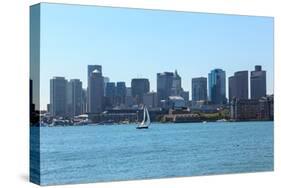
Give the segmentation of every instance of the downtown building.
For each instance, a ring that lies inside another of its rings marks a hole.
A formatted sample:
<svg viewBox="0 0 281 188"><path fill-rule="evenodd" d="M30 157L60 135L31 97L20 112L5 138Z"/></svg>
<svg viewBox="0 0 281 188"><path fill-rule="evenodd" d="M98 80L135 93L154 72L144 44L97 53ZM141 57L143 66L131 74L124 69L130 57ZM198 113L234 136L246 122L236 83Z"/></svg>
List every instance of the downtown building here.
<svg viewBox="0 0 281 188"><path fill-rule="evenodd" d="M53 77L50 81L50 112L51 116L56 117L65 117L67 114L67 80L63 77Z"/></svg>
<svg viewBox="0 0 281 188"><path fill-rule="evenodd" d="M110 108L114 107L115 103L116 90L116 86L115 82L108 82L107 84L106 82L105 95L105 106Z"/></svg>
<svg viewBox="0 0 281 188"><path fill-rule="evenodd" d="M159 107L161 105L161 101L166 100L168 100L168 97L172 95L172 88L173 84L174 74L173 72L165 72L163 73L157 73L157 87L158 103Z"/></svg>
<svg viewBox="0 0 281 188"><path fill-rule="evenodd" d="M274 118L274 99L273 95L269 95L269 96L262 97L258 99L239 99L235 98L231 101L230 110L230 116L232 120L240 121L255 120L273 120Z"/></svg>
<svg viewBox="0 0 281 188"><path fill-rule="evenodd" d="M104 108L104 79L102 75L102 69L100 65L89 65L88 68L88 113L99 113L103 112Z"/></svg>
<svg viewBox="0 0 281 188"><path fill-rule="evenodd" d="M209 90L209 101L213 104L218 105L222 105L226 103L226 76L225 71L224 71L221 69L214 69L208 74Z"/></svg>
<svg viewBox="0 0 281 188"><path fill-rule="evenodd" d="M132 97L133 97L135 102L139 105L139 104L143 104L143 98L144 94L148 93L150 90L150 84L148 79L142 78L133 78L131 82L131 87Z"/></svg>
<svg viewBox="0 0 281 188"><path fill-rule="evenodd" d="M251 99L258 99L262 97L266 96L266 71L262 70L262 66L256 65L254 71L251 71L250 81L251 85Z"/></svg>
<svg viewBox="0 0 281 188"><path fill-rule="evenodd" d="M171 95L174 96L180 96L181 92L183 91L181 83L181 78L178 73L176 69L173 75L172 86L171 91Z"/></svg>
<svg viewBox="0 0 281 188"><path fill-rule="evenodd" d="M196 78L192 78L192 100L193 102L202 101L207 101L207 78L205 77L200 77Z"/></svg>
<svg viewBox="0 0 281 188"><path fill-rule="evenodd" d="M143 102L146 107L150 109L152 108L156 108L158 105L157 93L155 92L149 92L145 94L144 94L143 98Z"/></svg>
<svg viewBox="0 0 281 188"><path fill-rule="evenodd" d="M116 101L115 101L117 106L120 106L125 105L126 95L126 83L124 82L117 82L116 85Z"/></svg>
<svg viewBox="0 0 281 188"><path fill-rule="evenodd" d="M78 79L71 79L67 84L67 114L69 117L73 117L79 115L81 115L83 112L83 95L82 82Z"/></svg>
<svg viewBox="0 0 281 188"><path fill-rule="evenodd" d="M234 76L229 77L229 101L230 103L233 98L242 99L248 99L248 71L239 71L234 73Z"/></svg>

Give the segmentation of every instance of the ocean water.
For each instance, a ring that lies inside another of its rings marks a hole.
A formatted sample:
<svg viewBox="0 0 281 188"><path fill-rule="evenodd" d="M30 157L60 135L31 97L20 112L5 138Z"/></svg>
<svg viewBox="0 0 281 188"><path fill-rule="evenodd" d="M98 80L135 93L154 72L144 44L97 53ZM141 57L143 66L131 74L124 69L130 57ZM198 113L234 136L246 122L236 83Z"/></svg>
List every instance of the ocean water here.
<svg viewBox="0 0 281 188"><path fill-rule="evenodd" d="M273 171L273 122L217 122L210 123L152 124L149 129L144 129L140 130L135 128L136 125L88 126L66 127L41 127L40 132L41 144L40 153L41 157L40 162L41 184L45 185L94 182L128 180L160 178L235 173L266 171Z"/></svg>

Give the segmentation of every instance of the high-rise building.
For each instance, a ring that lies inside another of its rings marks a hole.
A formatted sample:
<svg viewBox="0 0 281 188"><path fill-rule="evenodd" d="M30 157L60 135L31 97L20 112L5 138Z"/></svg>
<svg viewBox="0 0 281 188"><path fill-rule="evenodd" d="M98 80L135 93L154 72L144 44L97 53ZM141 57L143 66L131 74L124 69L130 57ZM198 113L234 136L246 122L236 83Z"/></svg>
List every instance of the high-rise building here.
<svg viewBox="0 0 281 188"><path fill-rule="evenodd" d="M115 105L116 89L115 82L109 82L106 84L106 88L105 91L106 89L105 98L106 96L105 103L106 107L113 107Z"/></svg>
<svg viewBox="0 0 281 188"><path fill-rule="evenodd" d="M90 79L93 71L96 70L98 70L102 75L102 66L100 65L88 65L87 70L87 79L88 83L87 92L87 112L90 112L90 96L89 91Z"/></svg>
<svg viewBox="0 0 281 188"><path fill-rule="evenodd" d="M186 104L186 107L189 103L189 91L182 91L179 96L181 96L184 100Z"/></svg>
<svg viewBox="0 0 281 188"><path fill-rule="evenodd" d="M106 93L106 86L109 81L110 83L110 81L109 77L103 77L104 79L104 96Z"/></svg>
<svg viewBox="0 0 281 188"><path fill-rule="evenodd" d="M68 82L67 87L67 111L68 115L72 117L75 116L82 114L82 91L83 93L82 86L82 82L78 79L72 79Z"/></svg>
<svg viewBox="0 0 281 188"><path fill-rule="evenodd" d="M67 80L63 77L53 77L50 81L50 111L52 116L58 116L62 117L66 116L66 111L67 93Z"/></svg>
<svg viewBox="0 0 281 188"><path fill-rule="evenodd" d="M135 100L137 104L142 104L143 102L143 95L149 92L150 88L149 80L144 78L134 78L136 79L132 79L131 84L132 92L132 96Z"/></svg>
<svg viewBox="0 0 281 188"><path fill-rule="evenodd" d="M229 101L230 103L233 98L244 99L248 99L248 71L239 71L234 73L234 76L229 77L229 97Z"/></svg>
<svg viewBox="0 0 281 188"><path fill-rule="evenodd" d="M209 100L214 104L225 104L226 102L226 80L225 71L224 71L221 69L214 69L208 74L209 90Z"/></svg>
<svg viewBox="0 0 281 188"><path fill-rule="evenodd" d="M125 104L126 92L126 86L125 82L117 82L116 87L116 104L118 105Z"/></svg>
<svg viewBox="0 0 281 188"><path fill-rule="evenodd" d="M88 100L88 108L89 106L88 112L91 113L100 113L103 111L104 107L104 81L101 70L101 67L98 66L97 68L92 71L89 78L88 93L89 93Z"/></svg>
<svg viewBox="0 0 281 188"><path fill-rule="evenodd" d="M172 72L166 72L162 73L157 73L157 89L158 103L159 107L160 105L161 100L168 100L168 97L172 95L172 89L174 77L174 73Z"/></svg>
<svg viewBox="0 0 281 188"><path fill-rule="evenodd" d="M178 73L176 69L174 75L173 73L173 78L171 91L171 95L175 96L179 96L182 91L183 91L181 83L181 78Z"/></svg>
<svg viewBox="0 0 281 188"><path fill-rule="evenodd" d="M251 86L251 99L258 99L262 97L266 96L266 71L262 70L262 66L256 65L254 71L251 71L251 76L250 80Z"/></svg>
<svg viewBox="0 0 281 188"><path fill-rule="evenodd" d="M87 90L86 89L82 89L82 114L86 113L87 111Z"/></svg>
<svg viewBox="0 0 281 188"><path fill-rule="evenodd" d="M149 92L145 94L144 94L143 98L143 102L146 107L149 108L156 108L157 106L158 101L157 98L157 93L155 92Z"/></svg>
<svg viewBox="0 0 281 188"><path fill-rule="evenodd" d="M125 106L128 107L132 107L134 105L134 101L132 95L132 91L131 87L127 87L126 90L126 91Z"/></svg>
<svg viewBox="0 0 281 188"><path fill-rule="evenodd" d="M205 77L200 77L196 78L192 78L192 101L194 101L194 102L203 100L206 101L207 99L207 78Z"/></svg>

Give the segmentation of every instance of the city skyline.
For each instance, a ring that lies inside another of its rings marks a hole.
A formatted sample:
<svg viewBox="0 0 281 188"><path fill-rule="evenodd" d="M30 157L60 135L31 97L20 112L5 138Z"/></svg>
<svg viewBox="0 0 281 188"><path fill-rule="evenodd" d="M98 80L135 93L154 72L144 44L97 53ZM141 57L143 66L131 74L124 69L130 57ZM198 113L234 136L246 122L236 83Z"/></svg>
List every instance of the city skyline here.
<svg viewBox="0 0 281 188"><path fill-rule="evenodd" d="M195 13L151 10L137 10L133 12L128 9L124 12L132 16L125 17L120 8L88 7L81 12L79 6L56 6L44 3L42 7L46 13L42 16L43 24L41 58L41 109L45 109L49 101L49 79L55 76L62 76L68 79L80 79L83 84L83 88L87 88L87 64L102 64L104 76L109 77L111 82L124 81L129 87L132 78L147 78L150 82L150 91L156 91L156 73L177 70L182 79L182 87L185 91L189 91L189 97L192 97L191 79L195 77L207 77L210 70L221 67L226 73L226 79L235 73L233 72L245 70L252 71L255 65L261 65L267 72L267 94L273 94L273 19L266 17L223 15ZM85 23L78 23L78 21L87 19ZM111 22L116 19L116 24L106 24ZM228 88L225 94L228 98ZM226 80L226 89L229 84ZM173 24L172 29L168 24Z"/></svg>
<svg viewBox="0 0 281 188"><path fill-rule="evenodd" d="M100 109L96 112L101 112L106 106L112 108L116 103L120 105L125 105L128 107L125 101L127 96L132 96L135 100L136 104L143 104L143 96L150 93L155 93L158 97L157 105L161 106L160 102L162 99L166 100L171 96L178 96L183 97L186 102L189 102L189 91L184 91L181 86L181 77L177 71L171 72L157 73L157 92L150 90L150 81L145 78L131 78L131 85L127 86L125 82L121 81L109 81L109 78L102 75L102 65L88 65L88 84L86 88L82 88L82 82L78 79L65 79L65 77L55 76L50 79L50 104L53 103L54 88L53 84L55 80L64 82L64 87L66 87L57 93L61 96L63 91L65 97L60 97L60 100L68 100L64 103L78 103L74 100L84 100L72 98L72 95L77 96L77 94L68 93L79 89L79 97L82 97L83 90L87 93L84 104L79 102L80 113L82 113L82 106L87 103L91 106L88 112L92 112L91 108ZM198 77L192 78L192 96L190 101L194 102L203 101L208 101L214 104L218 104L223 105L231 102L234 97L238 99L258 99L267 95L272 95L266 92L266 70L262 69L262 66L256 65L254 70L246 71L236 71L233 76L228 77L228 80L225 76L225 71L221 69L216 69L210 70L208 77ZM93 99L100 103L97 108L97 104L91 104ZM229 91L229 98L225 95L227 90ZM53 105L50 105L50 110L52 114ZM131 93L125 93L129 88ZM227 80L229 84L227 89L226 84ZM78 88L74 85L74 83L78 84ZM95 97L91 97L93 91ZM248 73L249 71L251 75L249 78ZM101 99L96 100L97 96ZM247 84L250 80L250 86ZM110 100L108 101L100 102L104 100ZM247 83L243 82L247 79ZM186 97L184 93L188 93ZM252 83L254 78L254 84Z"/></svg>

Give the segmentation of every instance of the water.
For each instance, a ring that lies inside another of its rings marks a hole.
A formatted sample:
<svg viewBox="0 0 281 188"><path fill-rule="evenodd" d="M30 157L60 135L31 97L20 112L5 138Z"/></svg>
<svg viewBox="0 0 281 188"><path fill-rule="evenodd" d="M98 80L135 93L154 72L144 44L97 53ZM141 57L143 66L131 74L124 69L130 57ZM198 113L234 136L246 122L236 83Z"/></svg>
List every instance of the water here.
<svg viewBox="0 0 281 188"><path fill-rule="evenodd" d="M273 122L222 122L218 123L209 123L205 124L199 123L177 124L152 124L150 128L146 130L137 130L134 125L93 126L73 127L55 127L51 128L45 127L41 127L41 184L45 185L56 184L81 183L108 181L140 179L174 177L248 172L265 171L269 171L273 170Z"/></svg>

